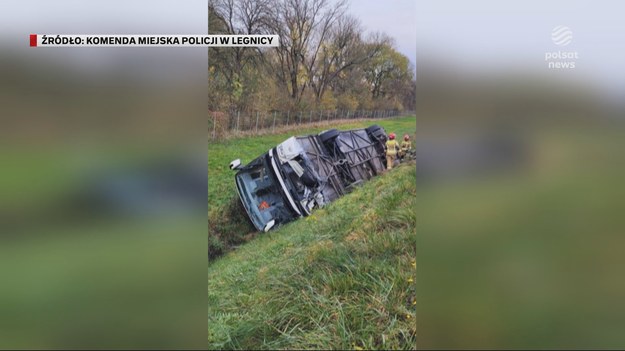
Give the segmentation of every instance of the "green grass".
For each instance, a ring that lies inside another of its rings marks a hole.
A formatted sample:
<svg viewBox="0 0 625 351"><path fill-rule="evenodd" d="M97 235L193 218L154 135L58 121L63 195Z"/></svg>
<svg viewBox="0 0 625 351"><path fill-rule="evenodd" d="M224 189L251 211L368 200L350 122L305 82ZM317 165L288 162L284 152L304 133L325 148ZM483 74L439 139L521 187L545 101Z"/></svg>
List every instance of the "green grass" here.
<svg viewBox="0 0 625 351"><path fill-rule="evenodd" d="M202 231L198 220L197 216L192 218L153 220L148 223L111 221L83 225L53 224L33 234L26 234L14 239L5 239L0 247L0 275L3 279L0 295L0 339L2 346L8 349L41 349L144 348L175 347L203 334L203 327L197 311L202 298L201 268L203 248L197 245L203 241L196 234Z"/></svg>
<svg viewBox="0 0 625 351"><path fill-rule="evenodd" d="M419 195L415 209L419 216L419 265L426 268L419 270L419 346L428 349L613 349L625 346L625 308L622 302L625 291L623 277L625 237L622 232L625 227L625 199L623 151L625 146L624 130L575 126L546 129L527 135L533 151L530 163L521 171L469 178L454 182L431 184L418 182Z"/></svg>
<svg viewBox="0 0 625 351"><path fill-rule="evenodd" d="M210 263L208 269L208 349L412 349L416 346L416 293L415 289L416 269L416 184L416 170L414 162L401 166L373 180L303 220L295 221L275 231L260 235L254 240Z"/></svg>
<svg viewBox="0 0 625 351"><path fill-rule="evenodd" d="M163 158L168 150L124 145L113 148L100 148L84 144L79 149L56 144L50 145L7 147L0 152L0 162L4 167L0 179L0 221L3 225L0 235L0 275L3 279L0 293L0 346L9 349L62 349L125 348L140 349L180 347L206 335L202 305L205 300L204 289L205 235L201 213L179 214L163 216L94 215L88 211L82 212L73 202L74 197L88 181L94 170L125 169Z"/></svg>
<svg viewBox="0 0 625 351"><path fill-rule="evenodd" d="M232 247L243 243L253 230L238 203L234 180L234 173L228 168L229 162L240 157L242 164L246 164L286 139L293 135L313 134L328 128L347 129L368 127L373 124L378 124L385 128L387 133L394 132L398 135L410 134L414 140L416 120L414 116L407 116L390 119L357 121L347 123L331 124L324 127L303 128L299 130L284 133L254 137L229 139L222 141L209 143L208 152L208 191L209 257L214 258L225 252L229 251Z"/></svg>

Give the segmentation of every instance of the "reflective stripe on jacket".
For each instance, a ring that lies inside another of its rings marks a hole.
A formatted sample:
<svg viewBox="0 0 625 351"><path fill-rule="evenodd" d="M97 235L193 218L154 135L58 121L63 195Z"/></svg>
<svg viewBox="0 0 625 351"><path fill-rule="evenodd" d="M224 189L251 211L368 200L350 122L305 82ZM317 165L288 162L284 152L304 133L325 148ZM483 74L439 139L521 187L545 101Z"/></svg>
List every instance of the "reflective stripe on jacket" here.
<svg viewBox="0 0 625 351"><path fill-rule="evenodd" d="M386 147L387 149L386 154L389 155L396 155L398 147L398 144L396 140L388 140L386 143Z"/></svg>
<svg viewBox="0 0 625 351"><path fill-rule="evenodd" d="M411 149L411 142L409 141L402 141L401 145L401 149L402 151L406 151Z"/></svg>

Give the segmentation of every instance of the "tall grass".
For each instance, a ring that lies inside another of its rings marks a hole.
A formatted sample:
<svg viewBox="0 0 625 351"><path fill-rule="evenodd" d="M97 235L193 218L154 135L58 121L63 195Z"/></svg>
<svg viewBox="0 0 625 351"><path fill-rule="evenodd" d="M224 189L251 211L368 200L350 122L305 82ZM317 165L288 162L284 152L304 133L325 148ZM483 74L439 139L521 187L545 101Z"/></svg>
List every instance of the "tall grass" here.
<svg viewBox="0 0 625 351"><path fill-rule="evenodd" d="M416 294L415 289L416 267L416 166L410 162L390 171L385 175L374 179L309 217L289 224L275 231L264 234L236 250L211 263L208 268L208 346L213 349L416 349Z"/></svg>

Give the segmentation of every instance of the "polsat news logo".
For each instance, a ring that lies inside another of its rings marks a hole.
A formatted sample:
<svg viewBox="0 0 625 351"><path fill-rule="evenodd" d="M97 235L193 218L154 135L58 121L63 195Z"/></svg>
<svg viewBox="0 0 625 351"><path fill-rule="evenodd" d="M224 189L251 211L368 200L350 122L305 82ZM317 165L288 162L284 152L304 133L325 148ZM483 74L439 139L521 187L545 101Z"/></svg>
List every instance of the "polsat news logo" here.
<svg viewBox="0 0 625 351"><path fill-rule="evenodd" d="M549 69L559 70L568 69L574 69L579 58L579 55L577 51L565 51L560 50L556 51L549 51L545 53L545 60ZM551 39L554 45L562 47L567 46L573 41L573 31L568 26L560 25L553 28L551 32Z"/></svg>
<svg viewBox="0 0 625 351"><path fill-rule="evenodd" d="M94 47L98 46L103 47L275 47L279 46L279 39L278 35L86 35L30 34L30 47Z"/></svg>

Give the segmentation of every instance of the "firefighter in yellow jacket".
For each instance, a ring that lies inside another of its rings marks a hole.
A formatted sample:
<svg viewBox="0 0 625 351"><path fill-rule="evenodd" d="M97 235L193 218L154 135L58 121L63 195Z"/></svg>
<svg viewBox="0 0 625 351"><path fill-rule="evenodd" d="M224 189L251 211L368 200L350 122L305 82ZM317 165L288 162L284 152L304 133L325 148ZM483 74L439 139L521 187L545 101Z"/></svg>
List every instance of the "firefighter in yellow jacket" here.
<svg viewBox="0 0 625 351"><path fill-rule="evenodd" d="M410 138L408 134L405 134L404 136L404 140L402 141L400 145L399 156L400 159L403 159L406 154L411 150L411 143Z"/></svg>
<svg viewBox="0 0 625 351"><path fill-rule="evenodd" d="M387 165L387 169L392 169L395 160L399 149L399 145L395 139L395 133L390 133L388 139L389 139L386 143L386 153Z"/></svg>

